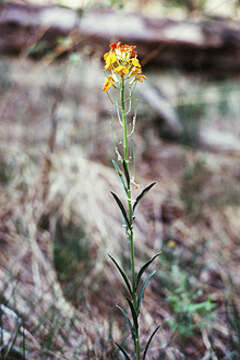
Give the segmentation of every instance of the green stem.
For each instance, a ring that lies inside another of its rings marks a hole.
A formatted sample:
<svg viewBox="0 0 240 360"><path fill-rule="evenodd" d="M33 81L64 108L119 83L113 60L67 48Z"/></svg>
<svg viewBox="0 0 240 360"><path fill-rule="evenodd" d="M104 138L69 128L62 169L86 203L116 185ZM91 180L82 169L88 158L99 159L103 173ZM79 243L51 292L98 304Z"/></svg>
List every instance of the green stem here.
<svg viewBox="0 0 240 360"><path fill-rule="evenodd" d="M132 294L132 301L134 309L137 314L137 300L135 287L136 283L135 268L134 242L133 237L133 211L132 202L131 183L129 183L127 188L128 206L129 221L130 225L130 229L128 229L128 233L130 248L131 264L132 286L133 293ZM129 173L130 175L129 167L129 163L128 140L128 129L126 117L125 104L125 91L124 76L122 76L121 79L120 95L121 101L121 110L123 130L123 141L124 159ZM135 329L135 346L136 360L140 360L140 353L139 336L138 329Z"/></svg>
<svg viewBox="0 0 240 360"><path fill-rule="evenodd" d="M128 169L129 171L129 163L128 144L128 134L126 117L125 104L125 89L124 78L122 75L121 80L120 94L121 102L121 113L122 117L123 133L123 143L124 155L124 159L126 163Z"/></svg>

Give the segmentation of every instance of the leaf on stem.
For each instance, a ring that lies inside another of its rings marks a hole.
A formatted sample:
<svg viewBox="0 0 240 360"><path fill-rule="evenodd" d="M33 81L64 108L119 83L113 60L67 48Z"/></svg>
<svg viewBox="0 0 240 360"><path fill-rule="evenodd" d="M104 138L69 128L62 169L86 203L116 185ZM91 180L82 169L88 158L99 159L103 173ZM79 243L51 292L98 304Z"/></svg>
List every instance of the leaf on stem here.
<svg viewBox="0 0 240 360"><path fill-rule="evenodd" d="M137 331L138 327L138 316L131 301L127 298L127 301L131 310L131 312L133 320L134 326Z"/></svg>
<svg viewBox="0 0 240 360"><path fill-rule="evenodd" d="M160 254L160 252L155 255L148 261L143 265L138 273L136 283L135 290L137 290L139 284L142 276L145 271L148 267Z"/></svg>
<svg viewBox="0 0 240 360"><path fill-rule="evenodd" d="M150 273L144 282L139 292L138 300L137 302L137 306L138 312L139 312L142 300L143 300L144 292L147 285L150 280L156 272L156 270L155 270L151 273Z"/></svg>
<svg viewBox="0 0 240 360"><path fill-rule="evenodd" d="M112 194L120 209L123 217L125 221L128 228L129 229L131 228L129 220L125 209L122 203L118 197L114 192L111 192L111 194Z"/></svg>
<svg viewBox="0 0 240 360"><path fill-rule="evenodd" d="M125 319L128 326L130 330L134 344L135 344L135 330L131 322L131 321L128 316L124 309L121 306L117 305L116 305L117 307L120 311Z"/></svg>
<svg viewBox="0 0 240 360"><path fill-rule="evenodd" d="M127 277L127 276L123 270L114 258L109 254L108 255L113 262L117 268L123 279L128 289L130 294L132 295L132 291L130 283Z"/></svg>
<svg viewBox="0 0 240 360"><path fill-rule="evenodd" d="M140 193L136 199L136 200L133 206L133 212L134 212L136 207L139 202L143 197L156 183L157 182L154 182L152 183L143 189L141 193Z"/></svg>
<svg viewBox="0 0 240 360"><path fill-rule="evenodd" d="M118 175L123 186L126 193L127 193L127 187L123 176L121 170L117 164L113 159L112 161L113 165Z"/></svg>
<svg viewBox="0 0 240 360"><path fill-rule="evenodd" d="M126 360L131 360L129 356L125 350L124 350L122 346L121 346L117 343L115 343L116 345L123 354L124 355Z"/></svg>
<svg viewBox="0 0 240 360"><path fill-rule="evenodd" d="M145 360L147 352L153 338L160 327L161 326L157 326L157 327L152 334L149 339L146 345L143 356L143 360Z"/></svg>
<svg viewBox="0 0 240 360"><path fill-rule="evenodd" d="M127 165L125 160L123 160L123 167L125 176L127 183L129 189L130 186L130 177Z"/></svg>

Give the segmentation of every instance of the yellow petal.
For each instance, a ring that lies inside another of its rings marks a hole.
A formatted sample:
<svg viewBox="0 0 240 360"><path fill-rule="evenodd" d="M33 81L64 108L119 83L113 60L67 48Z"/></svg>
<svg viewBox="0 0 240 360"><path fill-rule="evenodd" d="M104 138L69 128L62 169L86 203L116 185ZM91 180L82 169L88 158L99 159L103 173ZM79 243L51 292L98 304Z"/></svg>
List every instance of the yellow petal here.
<svg viewBox="0 0 240 360"><path fill-rule="evenodd" d="M124 68L122 67L124 66L121 65L117 66L114 70L115 72L119 72Z"/></svg>
<svg viewBox="0 0 240 360"><path fill-rule="evenodd" d="M124 75L124 74L128 74L129 73L129 69L128 68L121 65L118 66L118 67L114 69L115 72L119 72Z"/></svg>
<svg viewBox="0 0 240 360"><path fill-rule="evenodd" d="M108 59L109 53L110 52L108 52L104 54L104 59L106 62L107 57Z"/></svg>
<svg viewBox="0 0 240 360"><path fill-rule="evenodd" d="M112 69L112 65L116 62L117 58L115 53L109 52L110 53L106 53L104 56L104 59L106 63L105 68L106 69Z"/></svg>
<svg viewBox="0 0 240 360"><path fill-rule="evenodd" d="M114 63L117 61L117 57L114 51L112 54L111 52L110 59L111 57L111 62Z"/></svg>
<svg viewBox="0 0 240 360"><path fill-rule="evenodd" d="M131 60L133 65L136 67L140 67L141 69L141 66L138 59L134 58Z"/></svg>
<svg viewBox="0 0 240 360"><path fill-rule="evenodd" d="M121 72L121 74L127 75L128 73L129 75L129 69L125 68L123 68Z"/></svg>

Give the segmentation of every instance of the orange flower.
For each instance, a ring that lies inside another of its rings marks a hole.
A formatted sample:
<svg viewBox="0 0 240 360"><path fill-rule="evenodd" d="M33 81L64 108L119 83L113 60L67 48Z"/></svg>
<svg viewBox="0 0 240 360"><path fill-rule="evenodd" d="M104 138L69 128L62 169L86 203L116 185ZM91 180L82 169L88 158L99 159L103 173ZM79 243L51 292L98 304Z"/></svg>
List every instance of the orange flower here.
<svg viewBox="0 0 240 360"><path fill-rule="evenodd" d="M142 83L144 79L145 80L148 78L146 76L142 74L140 75L135 74L137 75L131 80L130 84L135 83L133 82L138 81Z"/></svg>
<svg viewBox="0 0 240 360"><path fill-rule="evenodd" d="M121 44L123 42L111 43L109 47L110 48L109 52L105 53L104 57L105 63L105 69L111 71L111 75L106 78L103 91L108 91L113 84L114 88L118 86L114 83L119 83L121 77L125 77L127 79L131 79L130 85L136 81L142 82L147 77L142 74L141 64L137 58L137 53L134 49L137 47L134 45Z"/></svg>
<svg viewBox="0 0 240 360"><path fill-rule="evenodd" d="M111 86L115 86L113 87L117 86L114 84L115 80L114 80L113 76L109 75L105 80L103 91L105 92L108 91Z"/></svg>
<svg viewBox="0 0 240 360"><path fill-rule="evenodd" d="M111 51L112 50L116 49L117 45L116 43L112 43L110 46Z"/></svg>
<svg viewBox="0 0 240 360"><path fill-rule="evenodd" d="M144 79L145 80L148 78L144 75L137 75L136 78L136 80L142 83Z"/></svg>

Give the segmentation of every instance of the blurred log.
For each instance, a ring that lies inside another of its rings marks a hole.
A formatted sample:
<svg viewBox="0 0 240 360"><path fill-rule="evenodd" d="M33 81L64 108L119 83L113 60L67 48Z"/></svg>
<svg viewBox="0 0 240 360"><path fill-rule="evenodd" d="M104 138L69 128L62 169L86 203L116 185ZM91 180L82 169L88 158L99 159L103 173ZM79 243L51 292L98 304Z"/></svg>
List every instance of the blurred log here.
<svg viewBox="0 0 240 360"><path fill-rule="evenodd" d="M161 127L161 133L165 133L175 139L180 139L185 137L185 130L176 112L166 97L161 92L159 89L147 83L143 83L138 89L138 91L146 102L156 113L163 123ZM205 150L214 151L222 153L238 153L240 150L240 139L236 136L230 133L222 132L216 129L208 127L201 127L201 124L199 128L192 136L192 143L196 146Z"/></svg>
<svg viewBox="0 0 240 360"><path fill-rule="evenodd" d="M225 132L223 133L216 129L215 129L207 127L205 128L200 128L198 135L198 142L200 146L201 147L208 150L224 153L239 153L240 149L240 139L232 134L228 132L228 133Z"/></svg>
<svg viewBox="0 0 240 360"><path fill-rule="evenodd" d="M138 87L138 91L149 106L157 113L159 117L163 120L165 129L170 136L177 138L183 134L183 128L178 117L177 113L176 113L166 97L161 93L159 89L153 86L146 82L145 82Z"/></svg>
<svg viewBox="0 0 240 360"><path fill-rule="evenodd" d="M178 21L167 19L147 18L133 14L127 14L99 9L86 12L82 15L69 9L59 7L24 5L12 3L2 3L0 10L0 54L8 53L17 54L21 53L34 43L43 40L47 49L52 49L56 48L56 42L59 37L71 35L74 39L75 48L87 45L91 45L93 49L99 48L103 52L109 41L118 40L129 42L136 44L144 63L150 63L168 67L172 66L187 70L209 71L220 75L240 71L240 34L239 23L216 20Z"/></svg>

